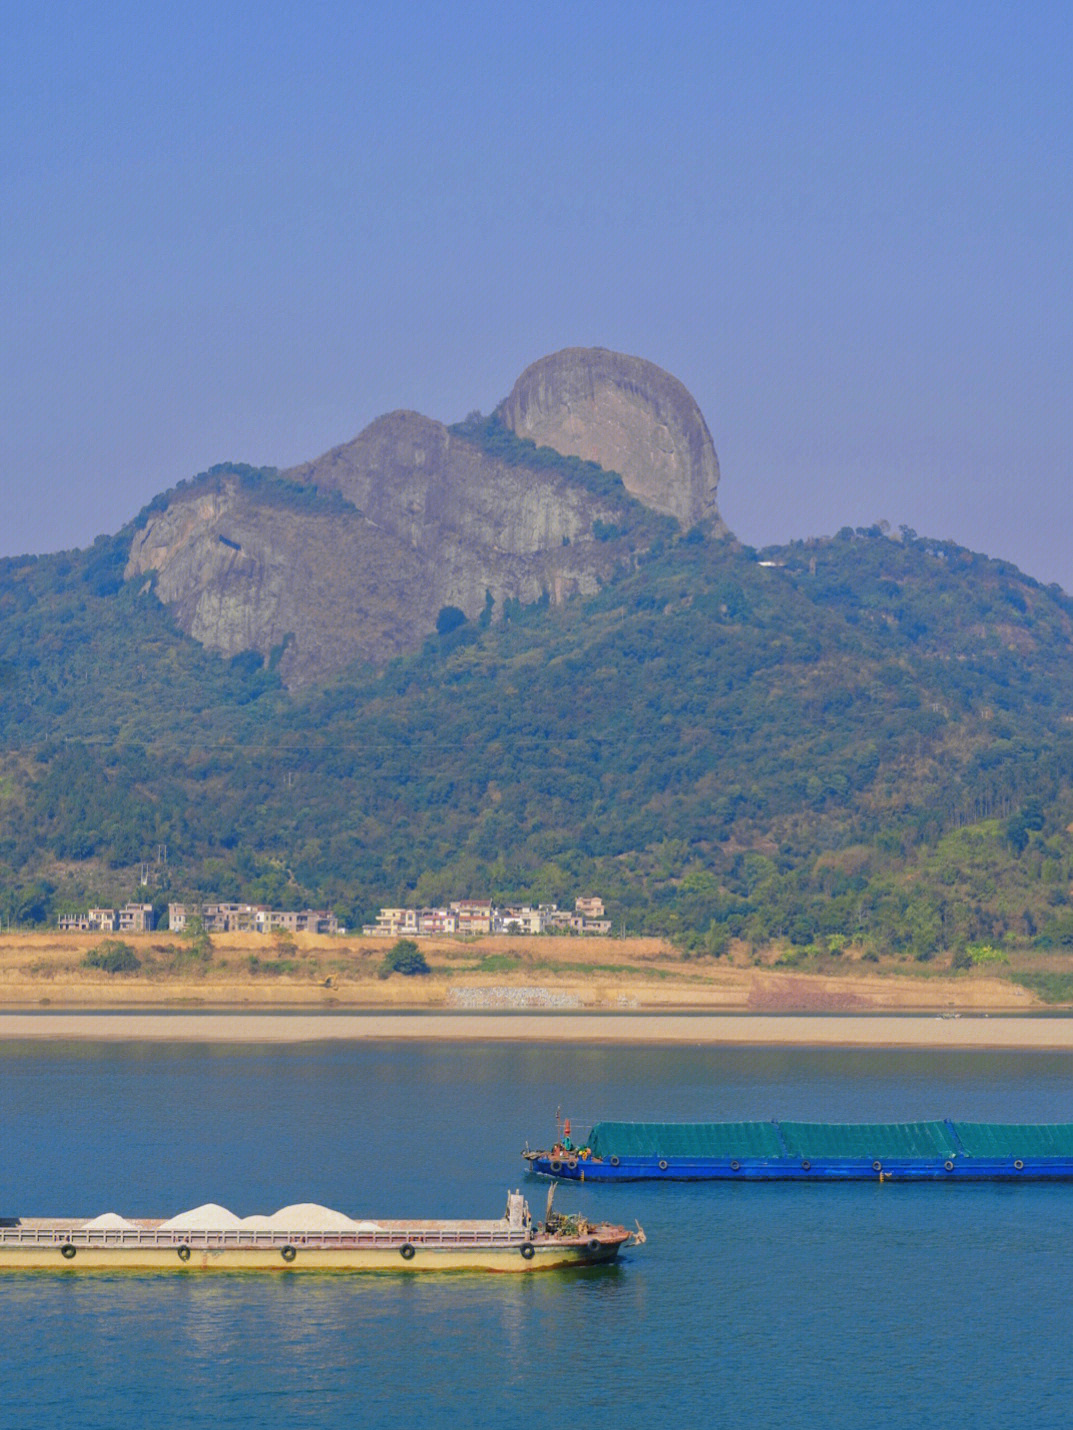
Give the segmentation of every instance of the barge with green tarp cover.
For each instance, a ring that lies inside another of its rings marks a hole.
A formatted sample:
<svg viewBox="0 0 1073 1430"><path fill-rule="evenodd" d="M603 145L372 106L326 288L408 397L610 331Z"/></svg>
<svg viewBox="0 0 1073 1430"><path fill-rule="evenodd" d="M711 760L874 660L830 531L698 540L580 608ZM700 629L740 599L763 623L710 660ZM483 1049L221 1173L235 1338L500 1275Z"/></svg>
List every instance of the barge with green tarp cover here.
<svg viewBox="0 0 1073 1430"><path fill-rule="evenodd" d="M550 1149L533 1150L526 1146L523 1153L533 1173L580 1181L703 1180L768 1181L772 1180L1019 1181L1073 1181L1073 1124L994 1124L942 1121L854 1124L783 1121L719 1123L596 1123L584 1143L573 1143L567 1122Z"/></svg>

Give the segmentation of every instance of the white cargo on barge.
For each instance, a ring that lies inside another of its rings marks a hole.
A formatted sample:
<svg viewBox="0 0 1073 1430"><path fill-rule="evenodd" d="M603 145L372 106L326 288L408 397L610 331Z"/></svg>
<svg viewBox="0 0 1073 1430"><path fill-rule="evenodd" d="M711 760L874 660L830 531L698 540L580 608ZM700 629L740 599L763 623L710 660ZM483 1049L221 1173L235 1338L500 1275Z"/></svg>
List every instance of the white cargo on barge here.
<svg viewBox="0 0 1073 1430"><path fill-rule="evenodd" d="M211 1203L167 1219L128 1218L111 1212L92 1218L17 1218L0 1220L0 1271L32 1270L255 1271L480 1270L518 1272L612 1262L626 1243L644 1240L642 1231L553 1213L549 1205L544 1223L534 1223L524 1196L510 1192L505 1216L497 1220L360 1220L311 1203L286 1207L271 1215L241 1218Z"/></svg>

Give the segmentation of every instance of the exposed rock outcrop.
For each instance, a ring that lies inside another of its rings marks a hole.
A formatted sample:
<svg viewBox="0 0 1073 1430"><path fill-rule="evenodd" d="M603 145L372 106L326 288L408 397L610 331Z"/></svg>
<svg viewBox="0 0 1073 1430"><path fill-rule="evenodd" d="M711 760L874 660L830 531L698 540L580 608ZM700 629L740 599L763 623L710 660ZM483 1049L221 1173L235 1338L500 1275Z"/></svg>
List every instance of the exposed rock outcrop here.
<svg viewBox="0 0 1073 1430"><path fill-rule="evenodd" d="M503 459L485 450L478 441L413 412L397 411L378 419L351 441L283 475L283 487L322 494L306 506L233 474L180 487L134 538L126 575L156 572L157 592L189 634L227 656L251 649L275 656L284 679L293 686L327 675L360 658L378 664L421 645L448 604L476 618L491 595L497 613L508 598L530 603L547 593L552 602L596 591L631 556L630 541L613 537L623 519L623 496L580 483L569 465ZM682 385L650 364L598 351L567 350L526 370L501 413L517 432L569 455L581 455L620 472L630 494L687 525L715 514L716 459L703 418Z"/></svg>
<svg viewBox="0 0 1073 1430"><path fill-rule="evenodd" d="M266 656L281 648L280 673L293 685L327 674L362 656L379 664L418 645L433 626L439 606L424 580L424 563L402 543L385 541L356 513L300 513L263 502L232 476L213 494L181 493L135 537L126 574L157 572L157 596L172 609L181 627L205 646L229 656L254 649Z"/></svg>
<svg viewBox="0 0 1073 1430"><path fill-rule="evenodd" d="M615 509L561 478L523 466L507 466L433 420L401 410L376 420L351 442L284 474L288 478L314 484L318 489L338 491L380 529L389 532L416 551L430 553L453 547L484 549L502 555L527 555L589 536L595 516L609 517ZM455 591L463 598L455 603L465 606L465 591Z"/></svg>
<svg viewBox="0 0 1073 1430"><path fill-rule="evenodd" d="M514 433L563 453L591 460L621 475L628 491L651 508L676 518L685 528L718 515L715 500L720 471L711 435L697 404L680 381L648 361L603 349L568 348L535 362L522 373L498 413Z"/></svg>
<svg viewBox="0 0 1073 1430"><path fill-rule="evenodd" d="M291 686L322 677L359 658L378 664L421 645L445 605L457 606L472 618L480 614L490 593L497 613L508 598L531 604L546 592L552 601L595 592L625 558L623 543L594 540L594 522L615 520L616 508L553 474L496 462L437 423L412 413L395 413L376 421L355 440L286 476L341 494L354 506L325 514L275 506L233 476L222 479L215 492L179 491L134 539L127 575L156 571L158 597L175 612L181 627L208 647L230 656L251 648L267 655L281 646L280 672Z"/></svg>

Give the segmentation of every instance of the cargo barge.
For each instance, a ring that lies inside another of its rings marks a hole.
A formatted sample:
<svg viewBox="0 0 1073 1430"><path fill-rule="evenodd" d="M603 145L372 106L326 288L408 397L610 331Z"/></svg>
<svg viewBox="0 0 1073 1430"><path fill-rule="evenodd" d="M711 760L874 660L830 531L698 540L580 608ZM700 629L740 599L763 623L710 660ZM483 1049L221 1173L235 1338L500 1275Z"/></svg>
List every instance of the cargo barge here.
<svg viewBox="0 0 1073 1430"><path fill-rule="evenodd" d="M614 1262L623 1246L645 1239L642 1231L551 1212L550 1198L544 1223L534 1222L523 1195L510 1193L506 1215L498 1220L419 1220L359 1221L311 1204L288 1208L267 1217L238 1218L213 1203L170 1219L128 1219L110 1212L95 1218L13 1218L0 1220L0 1271L68 1270L73 1271L403 1271L408 1272L480 1270L513 1273Z"/></svg>
<svg viewBox="0 0 1073 1430"><path fill-rule="evenodd" d="M531 1171L547 1177L578 1181L697 1180L764 1181L1073 1181L1073 1124L1013 1125L941 1121L894 1124L837 1124L784 1121L692 1124L603 1122L595 1124L584 1143L574 1144L566 1121L551 1148L522 1151Z"/></svg>

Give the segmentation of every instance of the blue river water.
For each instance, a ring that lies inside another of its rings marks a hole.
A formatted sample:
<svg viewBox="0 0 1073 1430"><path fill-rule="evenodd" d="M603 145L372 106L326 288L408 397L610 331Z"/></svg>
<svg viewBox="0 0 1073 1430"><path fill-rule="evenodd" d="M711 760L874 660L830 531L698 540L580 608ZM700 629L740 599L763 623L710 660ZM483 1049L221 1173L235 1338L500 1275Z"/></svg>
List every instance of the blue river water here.
<svg viewBox="0 0 1073 1430"><path fill-rule="evenodd" d="M3 1369L0 1426L19 1427L411 1427L701 1425L796 1427L1058 1427L1072 1424L1073 1186L708 1184L560 1187L557 1207L644 1226L649 1240L614 1268L518 1277L483 1275L11 1275L0 1280ZM550 1137L558 1104L581 1132L599 1118L670 1120L752 1119L1073 1121L1070 1057L1047 1054L373 1043L287 1047L39 1044L0 1042L0 1215L167 1215L213 1199L244 1215L307 1199L365 1216L500 1216L508 1187L522 1185L536 1210L547 1184L525 1178L520 1146Z"/></svg>

